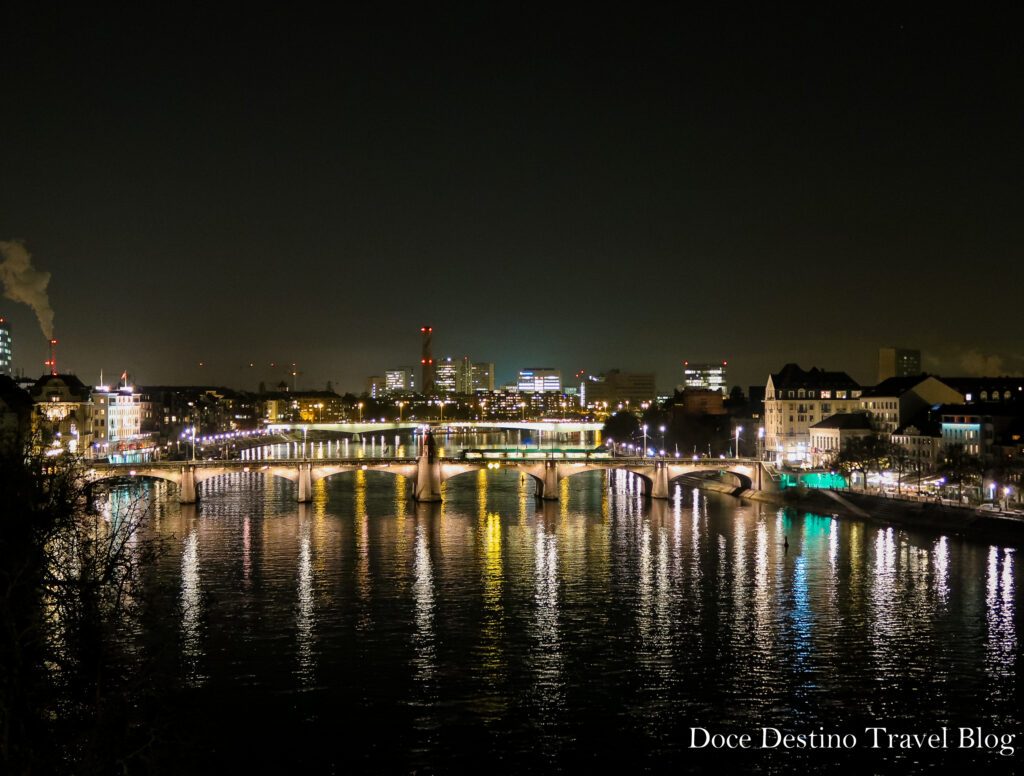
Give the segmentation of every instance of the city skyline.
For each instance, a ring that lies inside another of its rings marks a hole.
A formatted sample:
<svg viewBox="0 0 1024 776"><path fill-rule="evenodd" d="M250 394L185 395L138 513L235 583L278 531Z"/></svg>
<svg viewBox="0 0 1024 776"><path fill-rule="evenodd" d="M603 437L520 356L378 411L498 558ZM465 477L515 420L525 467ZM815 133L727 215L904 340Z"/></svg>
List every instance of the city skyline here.
<svg viewBox="0 0 1024 776"><path fill-rule="evenodd" d="M633 12L615 22L554 12L456 15L430 11L386 19L366 9L342 27L291 11L240 20L216 8L154 19L141 10L120 15L21 8L9 11L10 44L1 55L12 111L0 131L4 185L0 208L0 241L22 240L49 284L60 367L83 375L129 369L147 383L215 383L248 386L247 363L296 363L301 385L359 390L367 376L419 360L415 333L424 320L436 328L435 353L493 360L501 384L532 363L573 371L654 371L662 389L676 384L682 361L729 360L732 385L754 385L792 359L871 382L880 346L921 349L925 371L943 374L1020 374L1024 366L1016 290L1020 285L1020 117L1012 88L1020 69L1007 28L991 20L899 14L784 19L664 10ZM48 342L29 306L5 299L0 306L13 331L16 368L42 373Z"/></svg>

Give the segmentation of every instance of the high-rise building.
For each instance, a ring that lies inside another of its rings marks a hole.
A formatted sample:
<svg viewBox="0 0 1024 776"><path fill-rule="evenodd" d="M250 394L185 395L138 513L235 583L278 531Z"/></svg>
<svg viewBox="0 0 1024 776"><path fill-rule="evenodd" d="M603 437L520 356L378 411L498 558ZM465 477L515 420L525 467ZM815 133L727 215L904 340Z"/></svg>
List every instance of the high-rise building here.
<svg viewBox="0 0 1024 776"><path fill-rule="evenodd" d="M385 389L388 394L395 394L414 393L416 388L414 370L412 367L400 367L393 369L385 370L385 379L386 385Z"/></svg>
<svg viewBox="0 0 1024 776"><path fill-rule="evenodd" d="M0 317L0 374L12 376L12 339L9 326L4 317Z"/></svg>
<svg viewBox="0 0 1024 776"><path fill-rule="evenodd" d="M472 392L489 392L494 391L494 362L476 362L471 365L471 382Z"/></svg>
<svg viewBox="0 0 1024 776"><path fill-rule="evenodd" d="M518 380L518 391L526 393L561 392L562 388L560 370L546 367L529 367L519 371Z"/></svg>
<svg viewBox="0 0 1024 776"><path fill-rule="evenodd" d="M375 375L366 378L366 386L365 391L371 398L376 399L382 398L386 391L386 378Z"/></svg>
<svg viewBox="0 0 1024 776"><path fill-rule="evenodd" d="M890 347L879 349L878 372L878 383L893 377L913 377L921 374L921 350Z"/></svg>
<svg viewBox="0 0 1024 776"><path fill-rule="evenodd" d="M438 394L453 394L457 393L458 381L458 377L460 362L454 361L450 356L438 360L434 367L434 391Z"/></svg>
<svg viewBox="0 0 1024 776"><path fill-rule="evenodd" d="M614 369L597 377L591 376L585 386L585 397L588 404L595 407L607 403L614 410L620 402L628 402L638 409L644 401L652 402L656 400L655 373L629 373Z"/></svg>
<svg viewBox="0 0 1024 776"><path fill-rule="evenodd" d="M437 360L435 364L435 393L440 394L448 394L469 395L474 392L473 377L473 365L467 356L460 359L455 359L449 356Z"/></svg>
<svg viewBox="0 0 1024 776"><path fill-rule="evenodd" d="M456 362L456 393L462 395L469 395L473 393L472 372L472 365L468 356L464 356L461 361Z"/></svg>
<svg viewBox="0 0 1024 776"><path fill-rule="evenodd" d="M683 389L698 389L720 391L724 394L728 394L727 373L726 375L727 362L723 361L719 363L692 363L684 360L683 383Z"/></svg>

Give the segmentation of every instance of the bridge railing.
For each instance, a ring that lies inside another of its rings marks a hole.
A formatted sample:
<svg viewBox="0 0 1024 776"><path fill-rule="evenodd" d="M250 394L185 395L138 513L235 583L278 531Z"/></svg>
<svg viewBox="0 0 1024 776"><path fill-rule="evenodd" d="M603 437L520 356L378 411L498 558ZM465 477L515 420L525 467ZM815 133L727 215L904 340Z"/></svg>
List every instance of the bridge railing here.
<svg viewBox="0 0 1024 776"><path fill-rule="evenodd" d="M526 461L556 461L566 463L591 462L625 466L653 465L660 463L718 470L739 465L752 466L764 463L757 459L732 458L726 459L702 459L612 456L607 453L591 453L569 454L562 451L503 451L470 456L464 455L438 457L445 462L482 462L498 460L511 462ZM85 468L100 471L175 470L183 467L206 468L218 468L245 471L257 471L274 467L309 464L316 466L342 465L365 466L382 466L417 463L417 457L349 457L259 459L255 460L241 459L181 461L157 461L142 463L95 463ZM765 467L771 477L778 479L778 474L769 467Z"/></svg>

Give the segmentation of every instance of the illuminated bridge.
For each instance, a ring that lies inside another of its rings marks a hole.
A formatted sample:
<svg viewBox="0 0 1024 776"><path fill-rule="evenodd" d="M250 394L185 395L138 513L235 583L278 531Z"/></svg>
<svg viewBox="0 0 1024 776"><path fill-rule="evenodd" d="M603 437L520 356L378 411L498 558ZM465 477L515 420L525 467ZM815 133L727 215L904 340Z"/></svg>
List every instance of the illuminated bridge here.
<svg viewBox="0 0 1024 776"><path fill-rule="evenodd" d="M197 486L207 480L236 472L255 472L283 478L297 484L297 502L311 502L314 483L337 474L359 471L375 471L406 478L412 486L408 491L416 501L430 502L442 500L442 484L458 475L485 469L509 469L534 479L538 498L557 501L560 481L581 472L605 470L627 471L641 478L643 494L658 499L670 498L670 482L681 476L720 473L734 482L737 494L749 490L768 490L777 488L774 478L761 461L753 459L710 459L634 458L612 457L605 453L582 453L575 457L560 451L533 450L518 452L481 452L460 457L430 457L425 452L414 458L325 458L255 461L244 460L155 462L132 464L97 464L87 469L86 476L92 483L114 478L147 477L169 481L177 484L180 503L196 503Z"/></svg>
<svg viewBox="0 0 1024 776"><path fill-rule="evenodd" d="M395 430L417 430L428 426L435 431L449 430L453 432L459 432L496 429L542 431L557 433L572 433L601 431L604 427L604 422L585 422L557 419L529 421L453 421L423 420L375 422L311 423L273 423L266 426L267 433L279 433L287 431L329 431L359 434Z"/></svg>

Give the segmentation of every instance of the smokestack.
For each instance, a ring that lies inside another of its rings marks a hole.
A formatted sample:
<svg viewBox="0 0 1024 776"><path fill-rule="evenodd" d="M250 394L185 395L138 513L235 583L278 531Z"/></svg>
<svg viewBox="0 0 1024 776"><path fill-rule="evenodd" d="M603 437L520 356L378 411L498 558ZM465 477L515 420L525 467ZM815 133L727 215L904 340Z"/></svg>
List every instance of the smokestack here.
<svg viewBox="0 0 1024 776"><path fill-rule="evenodd" d="M49 340L50 348L50 360L45 363L49 366L51 375L57 375L58 373L56 363L56 350L57 340L52 338Z"/></svg>
<svg viewBox="0 0 1024 776"><path fill-rule="evenodd" d="M422 354L421 358L422 370L422 394L427 395L432 394L434 387L434 361L432 357L432 327L425 326L421 327L422 341Z"/></svg>

